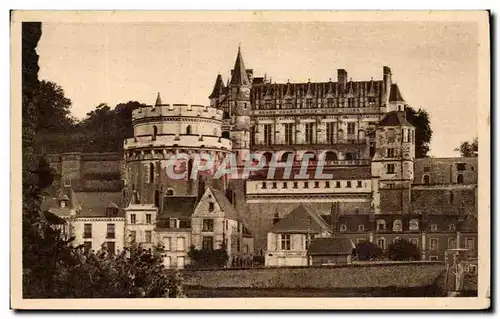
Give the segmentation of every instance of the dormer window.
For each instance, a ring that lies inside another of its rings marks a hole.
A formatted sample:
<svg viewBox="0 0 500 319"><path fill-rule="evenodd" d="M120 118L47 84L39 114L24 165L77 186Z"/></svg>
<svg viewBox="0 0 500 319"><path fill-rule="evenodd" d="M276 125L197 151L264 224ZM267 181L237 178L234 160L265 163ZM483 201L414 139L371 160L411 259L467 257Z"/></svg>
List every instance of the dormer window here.
<svg viewBox="0 0 500 319"><path fill-rule="evenodd" d="M450 224L449 227L449 231L455 231L456 229L456 228L455 224Z"/></svg>
<svg viewBox="0 0 500 319"><path fill-rule="evenodd" d="M365 228L363 224L359 224L361 225L358 225L358 231L364 231Z"/></svg>
<svg viewBox="0 0 500 319"><path fill-rule="evenodd" d="M67 204L65 200L60 200L60 208L64 208L68 205Z"/></svg>
<svg viewBox="0 0 500 319"><path fill-rule="evenodd" d="M341 224L343 225L340 225L340 232L345 232L347 230L347 226L345 224Z"/></svg>
<svg viewBox="0 0 500 319"><path fill-rule="evenodd" d="M430 226L431 230L432 231L437 231L437 225L435 224L433 224Z"/></svg>
<svg viewBox="0 0 500 319"><path fill-rule="evenodd" d="M386 229L386 224L385 220L377 220L377 230L380 231L385 231Z"/></svg>

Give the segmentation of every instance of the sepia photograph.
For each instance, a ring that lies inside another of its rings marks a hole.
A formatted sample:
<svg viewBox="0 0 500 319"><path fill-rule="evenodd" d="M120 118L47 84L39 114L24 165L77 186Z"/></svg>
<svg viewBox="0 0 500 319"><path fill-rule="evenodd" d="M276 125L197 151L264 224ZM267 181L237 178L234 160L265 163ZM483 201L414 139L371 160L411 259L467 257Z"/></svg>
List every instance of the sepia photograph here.
<svg viewBox="0 0 500 319"><path fill-rule="evenodd" d="M489 11L224 11L136 11L13 11L11 19L12 142L11 275L11 307L15 309L210 309L414 308L483 309L490 307L490 42Z"/></svg>

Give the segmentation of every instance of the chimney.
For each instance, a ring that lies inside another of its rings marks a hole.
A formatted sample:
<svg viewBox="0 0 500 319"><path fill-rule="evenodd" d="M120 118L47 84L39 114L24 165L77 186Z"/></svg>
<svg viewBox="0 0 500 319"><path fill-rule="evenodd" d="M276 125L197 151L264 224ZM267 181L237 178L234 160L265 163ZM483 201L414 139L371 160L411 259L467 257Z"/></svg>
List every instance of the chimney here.
<svg viewBox="0 0 500 319"><path fill-rule="evenodd" d="M347 71L344 69L338 69L338 78L337 76L338 83L341 89L341 90L345 90L347 83Z"/></svg>
<svg viewBox="0 0 500 319"><path fill-rule="evenodd" d="M386 66L383 66L383 88L384 104L388 106L391 86L392 84L392 73L390 67Z"/></svg>

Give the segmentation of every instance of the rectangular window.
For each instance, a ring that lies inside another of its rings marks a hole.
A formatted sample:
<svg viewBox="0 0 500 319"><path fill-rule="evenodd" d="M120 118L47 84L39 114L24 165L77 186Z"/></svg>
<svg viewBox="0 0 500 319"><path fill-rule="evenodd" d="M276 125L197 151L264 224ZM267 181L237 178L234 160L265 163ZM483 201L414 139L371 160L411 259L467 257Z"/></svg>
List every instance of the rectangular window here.
<svg viewBox="0 0 500 319"><path fill-rule="evenodd" d="M351 181L347 181L346 184L346 186L347 188L351 188Z"/></svg>
<svg viewBox="0 0 500 319"><path fill-rule="evenodd" d="M211 202L209 204L209 210L211 213L214 209L214 204L215 203Z"/></svg>
<svg viewBox="0 0 500 319"><path fill-rule="evenodd" d="M283 188L286 189L287 189L287 182L283 182Z"/></svg>
<svg viewBox="0 0 500 319"><path fill-rule="evenodd" d="M183 269L185 265L185 258L184 256L181 256L177 257L177 268L179 269Z"/></svg>
<svg viewBox="0 0 500 319"><path fill-rule="evenodd" d="M330 182L329 181L325 181L325 188L330 188Z"/></svg>
<svg viewBox="0 0 500 319"><path fill-rule="evenodd" d="M106 238L115 238L115 224L107 224L107 233Z"/></svg>
<svg viewBox="0 0 500 319"><path fill-rule="evenodd" d="M381 249L385 250L386 248L386 242L385 238L378 238L377 240L377 244Z"/></svg>
<svg viewBox="0 0 500 319"><path fill-rule="evenodd" d="M388 158L392 158L396 156L393 155L395 154L394 149L395 148L387 148L387 156Z"/></svg>
<svg viewBox="0 0 500 319"><path fill-rule="evenodd" d="M306 99L306 108L312 108L313 106L313 100L311 99Z"/></svg>
<svg viewBox="0 0 500 319"><path fill-rule="evenodd" d="M163 242L164 250L166 251L170 251L171 249L171 238L169 237L163 237Z"/></svg>
<svg viewBox="0 0 500 319"><path fill-rule="evenodd" d="M353 106L354 108L354 102L355 102L354 98L349 98L347 99L348 105L348 107L352 108Z"/></svg>
<svg viewBox="0 0 500 319"><path fill-rule="evenodd" d="M326 125L326 135L327 141L325 141L329 144L333 144L335 141L335 135L336 137L335 130L335 123L333 122L328 122Z"/></svg>
<svg viewBox="0 0 500 319"><path fill-rule="evenodd" d="M202 249L206 251L212 251L213 249L213 237L203 237L202 240Z"/></svg>
<svg viewBox="0 0 500 319"><path fill-rule="evenodd" d="M414 245L418 247L418 238L410 238L410 242L414 244Z"/></svg>
<svg viewBox="0 0 500 319"><path fill-rule="evenodd" d="M456 238L449 238L448 241L448 249L453 249L457 248L456 245Z"/></svg>
<svg viewBox="0 0 500 319"><path fill-rule="evenodd" d="M178 237L177 240L176 250L179 251L184 251L185 249L185 238L183 237Z"/></svg>
<svg viewBox="0 0 500 319"><path fill-rule="evenodd" d="M308 144L313 144L313 123L306 123L305 126L305 143Z"/></svg>
<svg viewBox="0 0 500 319"><path fill-rule="evenodd" d="M266 182L262 182L262 189L266 189L267 187L267 183Z"/></svg>
<svg viewBox="0 0 500 319"><path fill-rule="evenodd" d="M293 182L293 188L298 188L298 182Z"/></svg>
<svg viewBox="0 0 500 319"><path fill-rule="evenodd" d="M132 242L136 241L136 236L137 238L136 234L136 231L130 231L130 238Z"/></svg>
<svg viewBox="0 0 500 319"><path fill-rule="evenodd" d="M106 244L109 255L110 254L114 255L116 253L115 249L116 250L115 242L107 242Z"/></svg>
<svg viewBox="0 0 500 319"><path fill-rule="evenodd" d="M336 181L336 188L341 188L341 182L340 181Z"/></svg>
<svg viewBox="0 0 500 319"><path fill-rule="evenodd" d="M459 163L457 164L456 164L458 172L459 171L465 171L466 169L466 164L464 163Z"/></svg>
<svg viewBox="0 0 500 319"><path fill-rule="evenodd" d="M347 123L347 134L355 134L355 129L356 123Z"/></svg>
<svg viewBox="0 0 500 319"><path fill-rule="evenodd" d="M371 107L375 106L376 100L376 98L374 97L368 97L368 103L370 107Z"/></svg>
<svg viewBox="0 0 500 319"><path fill-rule="evenodd" d="M465 249L469 249L473 250L475 249L474 244L474 238L466 238L465 241Z"/></svg>
<svg viewBox="0 0 500 319"><path fill-rule="evenodd" d="M152 215L150 214L146 214L146 222L147 224L151 224L152 222Z"/></svg>
<svg viewBox="0 0 500 319"><path fill-rule="evenodd" d="M394 174L395 169L394 164L387 164L386 166L387 170L387 174Z"/></svg>
<svg viewBox="0 0 500 319"><path fill-rule="evenodd" d="M333 108L334 106L334 99L332 98L328 98L327 101L327 108Z"/></svg>
<svg viewBox="0 0 500 319"><path fill-rule="evenodd" d="M424 172L430 172L430 167L428 166L424 166L423 169Z"/></svg>
<svg viewBox="0 0 500 319"><path fill-rule="evenodd" d="M136 214L131 214L130 217L130 223L132 224L136 224Z"/></svg>
<svg viewBox="0 0 500 319"><path fill-rule="evenodd" d="M319 182L317 181L314 182L314 187L317 188L319 188Z"/></svg>
<svg viewBox="0 0 500 319"><path fill-rule="evenodd" d="M84 234L83 238L92 238L92 224L84 224Z"/></svg>
<svg viewBox="0 0 500 319"><path fill-rule="evenodd" d="M265 124L264 127L264 144L267 145L271 145L272 143L272 129L271 124Z"/></svg>
<svg viewBox="0 0 500 319"><path fill-rule="evenodd" d="M357 188L361 188L362 186L362 181L357 181Z"/></svg>
<svg viewBox="0 0 500 319"><path fill-rule="evenodd" d="M291 250L291 236L288 234L281 234L281 250Z"/></svg>
<svg viewBox="0 0 500 319"><path fill-rule="evenodd" d="M304 182L304 188L309 188L309 186L308 182Z"/></svg>
<svg viewBox="0 0 500 319"><path fill-rule="evenodd" d="M203 219L203 226L202 231L207 232L213 232L214 228L214 223L213 219Z"/></svg>
<svg viewBox="0 0 500 319"><path fill-rule="evenodd" d="M147 243L151 243L152 241L152 232L150 231L145 231L145 242Z"/></svg>
<svg viewBox="0 0 500 319"><path fill-rule="evenodd" d="M169 221L169 228L177 228L178 220L179 219L174 218L170 218Z"/></svg>
<svg viewBox="0 0 500 319"><path fill-rule="evenodd" d="M293 143L293 123L286 123L285 125L284 123L285 133L285 144L290 145L294 144Z"/></svg>
<svg viewBox="0 0 500 319"><path fill-rule="evenodd" d="M275 189L277 188L277 183L275 182L272 183L272 188Z"/></svg>
<svg viewBox="0 0 500 319"><path fill-rule="evenodd" d="M432 250L438 250L438 239L436 238L431 238L429 244L429 249Z"/></svg>

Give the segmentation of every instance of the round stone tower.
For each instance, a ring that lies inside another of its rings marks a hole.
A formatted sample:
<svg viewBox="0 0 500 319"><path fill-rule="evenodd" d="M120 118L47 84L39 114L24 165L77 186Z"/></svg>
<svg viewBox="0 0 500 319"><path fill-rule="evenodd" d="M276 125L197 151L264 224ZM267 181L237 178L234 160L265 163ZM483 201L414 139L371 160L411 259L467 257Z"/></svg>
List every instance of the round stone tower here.
<svg viewBox="0 0 500 319"><path fill-rule="evenodd" d="M192 173L197 154L205 158L211 157L216 167L232 149L232 141L221 136L222 119L223 113L222 109L210 106L179 104L163 104L159 93L155 105L142 107L132 111L132 122L134 129L134 137L124 140L124 155L126 164L125 175L125 195L130 201L153 204L160 207L161 197L171 195L198 195L203 192L206 186L211 185L220 189L224 188L222 181L216 181L212 179L212 174ZM195 179L191 178L194 174Z"/></svg>

